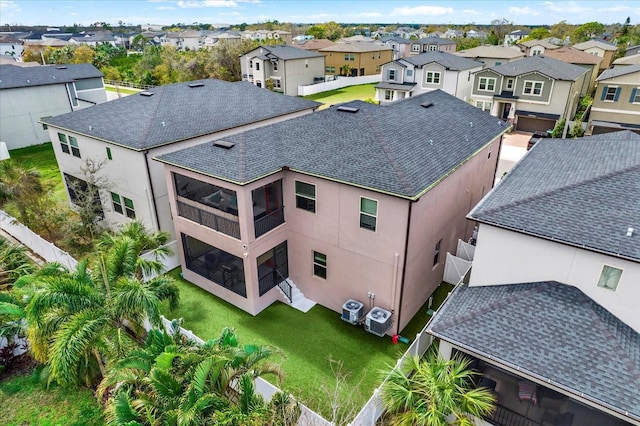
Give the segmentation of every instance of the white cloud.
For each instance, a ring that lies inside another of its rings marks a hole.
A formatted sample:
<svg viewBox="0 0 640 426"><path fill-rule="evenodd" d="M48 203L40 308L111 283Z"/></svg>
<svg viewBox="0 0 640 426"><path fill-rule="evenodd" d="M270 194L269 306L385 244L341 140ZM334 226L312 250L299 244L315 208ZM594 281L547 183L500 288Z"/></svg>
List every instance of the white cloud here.
<svg viewBox="0 0 640 426"><path fill-rule="evenodd" d="M17 2L13 1L4 0L0 0L0 11L4 12L15 11L20 11Z"/></svg>
<svg viewBox="0 0 640 426"><path fill-rule="evenodd" d="M521 16L526 15L524 16L531 15L538 15L537 11L528 7L510 7L507 12L511 15Z"/></svg>
<svg viewBox="0 0 640 426"><path fill-rule="evenodd" d="M398 8L394 8L391 13L391 16L441 16L455 13L453 8L449 8L437 6L432 6L422 5L424 6L409 7L407 6Z"/></svg>
<svg viewBox="0 0 640 426"><path fill-rule="evenodd" d="M176 8L172 6L160 6L155 8L158 10L175 10Z"/></svg>
<svg viewBox="0 0 640 426"><path fill-rule="evenodd" d="M200 1L194 0L182 0L177 2L177 5L182 8L192 8L215 7L237 7L236 1L232 0L204 0Z"/></svg>
<svg viewBox="0 0 640 426"><path fill-rule="evenodd" d="M480 16L478 15L483 15L483 13L479 11L476 10L466 9L461 12L468 15Z"/></svg>

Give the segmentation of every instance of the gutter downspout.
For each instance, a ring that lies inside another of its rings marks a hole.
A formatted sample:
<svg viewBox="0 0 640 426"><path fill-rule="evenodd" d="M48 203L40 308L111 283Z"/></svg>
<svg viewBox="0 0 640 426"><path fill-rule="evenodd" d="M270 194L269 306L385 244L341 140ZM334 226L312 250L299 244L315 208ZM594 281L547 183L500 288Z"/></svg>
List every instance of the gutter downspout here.
<svg viewBox="0 0 640 426"><path fill-rule="evenodd" d="M400 323L404 289L407 263L407 255L409 240L409 234L411 226L411 222L412 210L413 201L410 201L407 218L407 229L405 239L404 255L403 264L403 269L401 281L400 285L400 295L399 299L397 319L396 326L396 334L400 334Z"/></svg>
<svg viewBox="0 0 640 426"><path fill-rule="evenodd" d="M149 149L144 152L145 163L145 167L150 190L151 194L153 210L156 226L159 232L161 230L156 203L155 194L152 181L149 166L148 157Z"/></svg>

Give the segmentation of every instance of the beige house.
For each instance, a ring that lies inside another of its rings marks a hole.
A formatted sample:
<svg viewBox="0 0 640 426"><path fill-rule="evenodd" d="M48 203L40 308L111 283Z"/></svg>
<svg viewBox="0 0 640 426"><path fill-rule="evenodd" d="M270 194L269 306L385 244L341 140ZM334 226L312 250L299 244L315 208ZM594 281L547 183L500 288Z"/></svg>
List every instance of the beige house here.
<svg viewBox="0 0 640 426"><path fill-rule="evenodd" d="M591 93L591 90L594 88L596 79L599 73L600 68L600 64L603 58L584 52L573 47L567 46L551 50L547 50L544 55L551 58L557 59L561 61L586 68L588 71L587 77L584 82L585 86L581 89L581 93L586 94Z"/></svg>
<svg viewBox="0 0 640 426"><path fill-rule="evenodd" d="M104 225L116 226L134 219L142 221L149 230L173 232L174 228L168 198L163 166L151 158L178 149L207 142L246 130L310 113L320 105L316 102L285 96L260 89L246 82L230 82L208 79L161 86L82 110L41 120L47 125L57 162L68 190L68 182L77 182L83 178L81 171L87 159L104 162L101 172L110 182L110 188L99 194L104 214ZM69 199L73 205L73 193L68 191Z"/></svg>
<svg viewBox="0 0 640 426"><path fill-rule="evenodd" d="M458 239L469 239L474 228L464 219L465 212L493 187L502 137L509 127L476 108L439 90L382 107L357 100L305 116L157 157L164 165L184 278L255 316L278 299L306 312L316 302L339 313L348 299L358 300L368 311L375 306L389 313L375 331L381 335L396 333L406 325L442 280L446 253L455 249ZM364 322L363 315L353 322Z"/></svg>
<svg viewBox="0 0 640 426"><path fill-rule="evenodd" d="M593 39L582 43L575 44L573 47L579 50L581 50L589 54L603 58L600 64L600 70L608 69L611 65L618 46L603 40L597 39Z"/></svg>
<svg viewBox="0 0 640 426"><path fill-rule="evenodd" d="M516 46L502 46L484 45L473 48L456 52L454 54L483 63L485 68L497 66L522 59L526 55Z"/></svg>
<svg viewBox="0 0 640 426"><path fill-rule="evenodd" d="M548 51L557 49L560 47L556 45L544 40L530 40L525 42L521 42L517 45L523 53L527 56L533 56L546 54Z"/></svg>
<svg viewBox="0 0 640 426"><path fill-rule="evenodd" d="M274 91L284 93L291 96L298 96L298 85L309 85L320 82L324 82L325 58L323 54L286 45L264 45L250 51L240 57L242 76L243 80L247 81L259 87L269 88Z"/></svg>
<svg viewBox="0 0 640 426"><path fill-rule="evenodd" d="M479 108L488 111L493 115L514 124L516 130L531 132L543 132L553 128L561 118L572 119L584 89L588 70L582 67L564 62L545 56L529 56L521 60L482 70L473 74L474 81L470 101Z"/></svg>
<svg viewBox="0 0 640 426"><path fill-rule="evenodd" d="M590 119L587 131L594 134L603 133L627 129L640 133L640 64L637 64L606 70L597 79L597 86L591 110Z"/></svg>
<svg viewBox="0 0 640 426"><path fill-rule="evenodd" d="M442 52L455 53L457 44L453 41L449 40L445 38L433 37L427 37L416 40L411 40L411 46L410 55L418 55L422 53L429 52L440 51Z"/></svg>
<svg viewBox="0 0 640 426"><path fill-rule="evenodd" d="M542 139L469 214L469 219L480 224L469 283L457 286L428 326L428 332L440 340L440 352L447 358L455 354L467 356L484 377L479 384L496 392L497 404L494 413L479 425L602 425L613 426L640 425L640 319L636 304L640 297L640 209L633 207L629 196L638 192L638 171L640 167L640 136L628 130L577 139Z"/></svg>
<svg viewBox="0 0 640 426"><path fill-rule="evenodd" d="M350 43L337 43L331 46L320 49L317 51L325 55L325 74L330 75L345 75L345 70L348 70L347 76L355 76L374 75L380 73L381 65L392 61L393 55L393 51L392 47L380 44L368 42L354 42Z"/></svg>

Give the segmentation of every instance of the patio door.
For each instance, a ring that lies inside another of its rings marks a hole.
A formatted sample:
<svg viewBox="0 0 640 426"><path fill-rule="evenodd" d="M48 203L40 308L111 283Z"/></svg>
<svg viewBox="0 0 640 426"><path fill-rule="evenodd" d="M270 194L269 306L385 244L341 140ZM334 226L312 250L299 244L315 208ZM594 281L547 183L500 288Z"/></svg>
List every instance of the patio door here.
<svg viewBox="0 0 640 426"><path fill-rule="evenodd" d="M257 264L259 284L259 296L263 295L289 276L288 269L288 262L287 241L285 241L272 249L261 255L257 259Z"/></svg>

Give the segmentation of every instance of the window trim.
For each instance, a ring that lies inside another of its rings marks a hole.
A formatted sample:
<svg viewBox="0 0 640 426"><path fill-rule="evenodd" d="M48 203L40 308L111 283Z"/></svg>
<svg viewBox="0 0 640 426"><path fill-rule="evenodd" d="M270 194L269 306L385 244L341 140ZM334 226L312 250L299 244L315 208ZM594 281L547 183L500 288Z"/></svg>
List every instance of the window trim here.
<svg viewBox="0 0 640 426"><path fill-rule="evenodd" d="M112 156L111 148L110 147L106 147L106 152L108 160L112 160L113 159Z"/></svg>
<svg viewBox="0 0 640 426"><path fill-rule="evenodd" d="M512 78L508 78L510 79L507 79L506 89L509 90L513 90L514 84L514 79Z"/></svg>
<svg viewBox="0 0 640 426"><path fill-rule="evenodd" d="M441 79L441 74L443 74L439 71L426 71L425 74L425 84L433 84L440 85ZM431 76L432 81L428 81L430 76ZM436 78L437 76L437 80L436 82Z"/></svg>
<svg viewBox="0 0 640 426"><path fill-rule="evenodd" d="M321 279L326 280L327 278L328 267L327 264L327 258L326 254L313 250L312 253L312 258L313 276ZM324 257L323 263L315 261L318 254L320 257ZM324 271L324 276L316 273L316 267Z"/></svg>
<svg viewBox="0 0 640 426"><path fill-rule="evenodd" d="M387 80L392 81L396 81L396 70L392 68L391 68L387 70Z"/></svg>
<svg viewBox="0 0 640 426"><path fill-rule="evenodd" d="M523 84L523 94L525 95L532 96L541 97L543 93L544 84L545 83L541 81L529 80L525 80ZM536 89L536 85L540 84L539 93L535 93ZM527 92L527 84L531 84L531 87L529 88L530 92Z"/></svg>
<svg viewBox="0 0 640 426"><path fill-rule="evenodd" d="M421 48L421 45L419 44L414 43L413 45L412 43L411 50L413 52L420 52Z"/></svg>
<svg viewBox="0 0 640 426"><path fill-rule="evenodd" d="M374 232L377 232L378 206L380 202L376 199L370 198L368 197L360 196L359 201L359 225L361 229L363 229ZM362 203L363 199L375 202L375 214L373 214L363 211L362 207ZM363 226L362 215L374 218L374 222L373 229L369 227Z"/></svg>
<svg viewBox="0 0 640 426"><path fill-rule="evenodd" d="M294 180L294 191L296 199L296 208L302 210L306 211L313 214L317 214L317 186L312 183L299 180ZM314 194L313 197L303 193L299 193L297 187L297 183L301 183L307 185L313 186L314 190ZM298 197L313 201L313 210L301 207L298 204Z"/></svg>
<svg viewBox="0 0 640 426"><path fill-rule="evenodd" d="M605 89L604 97L603 101L606 102L613 102L611 103L617 102L618 96L619 98L620 87L618 86L606 86ZM612 99L608 99L609 95L609 90L612 90L610 89L614 89Z"/></svg>
<svg viewBox="0 0 640 426"><path fill-rule="evenodd" d="M621 279L624 269L614 266L606 264L603 264L602 268L600 272L596 286L607 290L616 291ZM614 288L607 286L601 284L605 270L607 268L612 270L619 271L615 284Z"/></svg>
<svg viewBox="0 0 640 426"><path fill-rule="evenodd" d="M71 151L68 142L67 135L59 132L57 133L59 142L60 142L61 150L65 153L70 155Z"/></svg>
<svg viewBox="0 0 640 426"><path fill-rule="evenodd" d="M630 103L635 104L640 104L640 86L632 89L632 92L630 98Z"/></svg>
<svg viewBox="0 0 640 426"><path fill-rule="evenodd" d="M492 102L490 101L477 100L476 103L476 107L480 109L485 112L491 112L492 104ZM484 109L487 107L488 104L488 109Z"/></svg>
<svg viewBox="0 0 640 426"><path fill-rule="evenodd" d="M497 79L494 77L479 77L479 80L477 88L478 91L491 92L492 94L495 90L496 84ZM491 89L488 88L490 84L489 83L494 87ZM483 79L485 88L480 87L483 85Z"/></svg>
<svg viewBox="0 0 640 426"><path fill-rule="evenodd" d="M69 142L69 146L71 150L71 155L72 155L78 158L81 158L80 150L79 147L78 142L76 137L72 136L69 135L68 138Z"/></svg>
<svg viewBox="0 0 640 426"><path fill-rule="evenodd" d="M114 192L111 192L111 196L113 211L122 215L130 219L136 219L134 202L131 199Z"/></svg>

